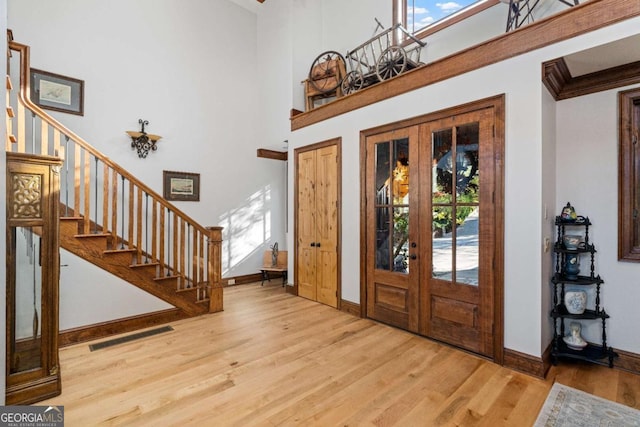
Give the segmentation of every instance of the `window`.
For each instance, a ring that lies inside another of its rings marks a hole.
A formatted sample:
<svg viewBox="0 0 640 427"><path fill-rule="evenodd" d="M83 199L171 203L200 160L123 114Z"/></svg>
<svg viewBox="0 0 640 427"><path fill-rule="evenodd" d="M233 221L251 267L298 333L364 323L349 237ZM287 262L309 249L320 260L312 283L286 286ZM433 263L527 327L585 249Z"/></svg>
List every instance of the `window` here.
<svg viewBox="0 0 640 427"><path fill-rule="evenodd" d="M500 0L394 0L394 16L395 22L400 22L409 32L421 38L447 27L466 18L482 11L498 3Z"/></svg>
<svg viewBox="0 0 640 427"><path fill-rule="evenodd" d="M619 158L618 211L619 219L618 224L619 236L618 240L619 260L624 261L640 262L640 148L638 144L638 137L640 133L640 91L638 88L619 93Z"/></svg>

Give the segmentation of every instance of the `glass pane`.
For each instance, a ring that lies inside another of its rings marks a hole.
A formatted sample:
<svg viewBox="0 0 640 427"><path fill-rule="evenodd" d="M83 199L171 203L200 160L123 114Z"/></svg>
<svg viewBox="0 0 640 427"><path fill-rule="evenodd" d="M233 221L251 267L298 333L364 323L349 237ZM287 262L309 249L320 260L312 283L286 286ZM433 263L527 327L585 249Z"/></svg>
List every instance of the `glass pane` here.
<svg viewBox="0 0 640 427"><path fill-rule="evenodd" d="M12 230L13 238L13 253L15 257L15 283L11 285L13 289L13 306L15 310L10 313L11 319L11 350L10 373L14 373L33 369L41 366L41 294L42 275L40 257L40 238L31 227L25 228L19 227Z"/></svg>
<svg viewBox="0 0 640 427"><path fill-rule="evenodd" d="M376 208L376 236L375 265L377 269L390 270L390 260L391 258L390 253L391 243L389 238L390 236L390 227L389 208L385 207L381 208Z"/></svg>
<svg viewBox="0 0 640 427"><path fill-rule="evenodd" d="M479 122L464 125L456 128L456 191L458 198L458 203L479 203L479 198L478 188L479 182L479 146L478 142L479 132Z"/></svg>
<svg viewBox="0 0 640 427"><path fill-rule="evenodd" d="M456 204L455 208L456 218L456 277L456 282L477 286L478 282L479 248L479 233L478 229L479 219L479 139L479 123L475 122L456 127Z"/></svg>
<svg viewBox="0 0 640 427"><path fill-rule="evenodd" d="M433 194L432 199L433 203L452 203L452 176L453 172L452 151L452 129L446 129L432 133L432 144L433 148L432 159L432 190Z"/></svg>
<svg viewBox="0 0 640 427"><path fill-rule="evenodd" d="M433 277L443 280L452 280L452 268L453 252L452 229L453 225L452 216L452 207L434 207L432 220L433 228L432 251L432 257Z"/></svg>
<svg viewBox="0 0 640 427"><path fill-rule="evenodd" d="M406 2L406 18L405 22L406 28L409 32L414 33L432 25L458 12L479 2L479 0L458 0L454 2L442 2L438 0L402 0Z"/></svg>
<svg viewBox="0 0 640 427"><path fill-rule="evenodd" d="M408 258L409 246L409 207L394 208L394 224L393 267L393 271L405 273L409 272Z"/></svg>
<svg viewBox="0 0 640 427"><path fill-rule="evenodd" d="M394 205L404 204L403 205L409 204L409 142L407 138L399 140L393 140L393 147L394 166L393 173L393 187Z"/></svg>
<svg viewBox="0 0 640 427"><path fill-rule="evenodd" d="M389 142L384 142L382 143L376 144L375 157L376 162L375 167L376 173L375 177L376 189L376 204L390 204L390 190L389 186L390 182L390 157Z"/></svg>
<svg viewBox="0 0 640 427"><path fill-rule="evenodd" d="M478 282L479 250L479 231L478 227L479 221L478 208L458 207L458 210L471 210L470 214L464 214L464 219L456 228L456 273L455 277L457 282L477 286Z"/></svg>

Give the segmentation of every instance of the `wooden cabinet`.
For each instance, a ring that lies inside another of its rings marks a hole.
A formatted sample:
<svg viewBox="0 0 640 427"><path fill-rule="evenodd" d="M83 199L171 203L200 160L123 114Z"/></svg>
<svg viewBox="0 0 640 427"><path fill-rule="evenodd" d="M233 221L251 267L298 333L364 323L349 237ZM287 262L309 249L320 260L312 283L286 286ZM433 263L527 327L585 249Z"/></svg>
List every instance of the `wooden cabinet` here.
<svg viewBox="0 0 640 427"><path fill-rule="evenodd" d="M296 280L298 287L298 295L336 308L338 304L338 258L339 212L338 145L334 143L312 149L301 149L296 151L297 190L296 235Z"/></svg>
<svg viewBox="0 0 640 427"><path fill-rule="evenodd" d="M7 153L6 208L7 275L6 346L6 403L10 405L34 403L60 394L61 387L58 351L59 247L59 171L62 161L56 158L12 153Z"/></svg>

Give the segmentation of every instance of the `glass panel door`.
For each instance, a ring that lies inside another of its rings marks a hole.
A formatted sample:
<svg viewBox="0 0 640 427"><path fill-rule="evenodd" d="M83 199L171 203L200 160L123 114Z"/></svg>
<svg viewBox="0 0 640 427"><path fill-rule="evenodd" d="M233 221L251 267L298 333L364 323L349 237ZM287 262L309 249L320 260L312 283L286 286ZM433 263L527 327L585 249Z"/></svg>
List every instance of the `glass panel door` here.
<svg viewBox="0 0 640 427"><path fill-rule="evenodd" d="M432 277L437 279L477 286L478 282L479 250L479 187L480 183L479 162L479 123L473 122L432 132L432 196Z"/></svg>
<svg viewBox="0 0 640 427"><path fill-rule="evenodd" d="M418 128L414 126L367 137L366 182L367 262L366 270L367 280L367 316L417 333L419 325L419 265L418 228L419 178L417 165L418 157Z"/></svg>
<svg viewBox="0 0 640 427"><path fill-rule="evenodd" d="M14 270L15 278L9 290L10 299L9 322L11 326L9 333L9 344L11 348L9 364L9 373L13 374L42 367L41 347L42 343L41 329L42 309L41 299L42 291L41 239L36 232L36 228L41 235L41 227L11 227L10 231L14 263Z"/></svg>
<svg viewBox="0 0 640 427"><path fill-rule="evenodd" d="M376 203L375 207L376 239L375 264L377 269L397 272L405 274L409 274L409 141L407 137L390 141L381 142L375 145L375 185Z"/></svg>

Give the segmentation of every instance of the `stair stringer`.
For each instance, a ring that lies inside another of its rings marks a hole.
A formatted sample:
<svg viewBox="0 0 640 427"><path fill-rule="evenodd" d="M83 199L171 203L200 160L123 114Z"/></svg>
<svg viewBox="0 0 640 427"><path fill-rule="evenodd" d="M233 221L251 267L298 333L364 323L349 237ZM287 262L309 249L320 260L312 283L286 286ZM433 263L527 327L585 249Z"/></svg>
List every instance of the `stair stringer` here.
<svg viewBox="0 0 640 427"><path fill-rule="evenodd" d="M158 277L158 269L157 264L132 264L134 257L135 249L109 250L107 245L112 235L106 234L100 234L84 235L78 234L78 222L83 220L80 218L61 218L60 227L60 246L66 250L123 280L145 291L182 310L189 316L197 316L208 312L208 300L196 301L196 287L177 291L177 277Z"/></svg>

